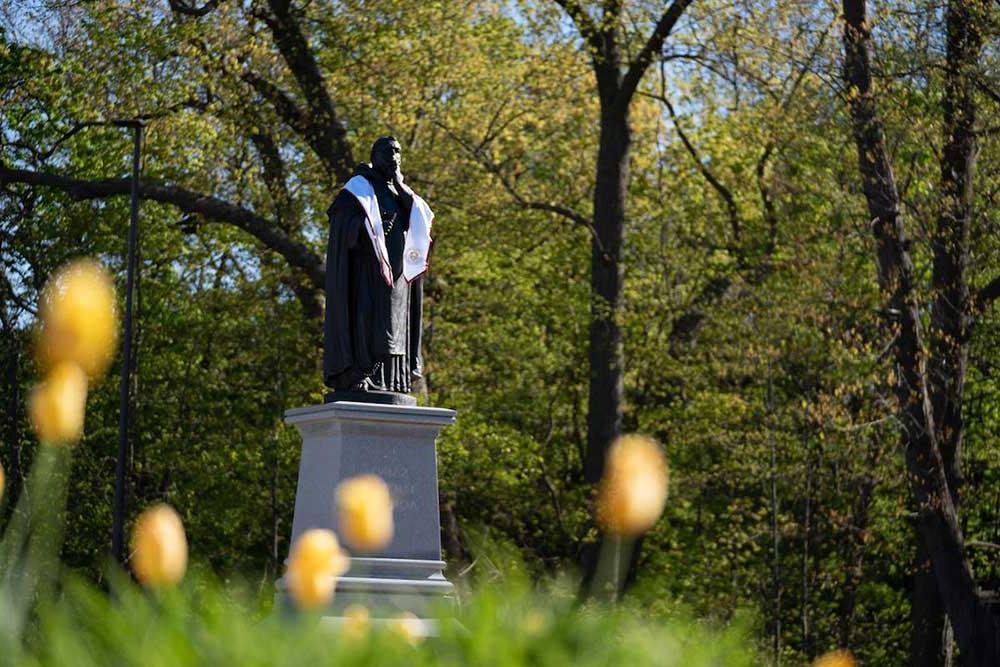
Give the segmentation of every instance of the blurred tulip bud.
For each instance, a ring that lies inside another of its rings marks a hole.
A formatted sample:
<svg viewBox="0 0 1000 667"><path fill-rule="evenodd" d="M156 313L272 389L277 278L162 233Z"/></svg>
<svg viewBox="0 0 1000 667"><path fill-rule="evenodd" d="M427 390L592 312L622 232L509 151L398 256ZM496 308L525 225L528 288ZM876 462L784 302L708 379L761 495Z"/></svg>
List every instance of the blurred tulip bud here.
<svg viewBox="0 0 1000 667"><path fill-rule="evenodd" d="M5 489L5 474L4 470L2 466L0 466L0 498L2 498L3 493Z"/></svg>
<svg viewBox="0 0 1000 667"><path fill-rule="evenodd" d="M117 340L118 330L115 293L112 279L104 267L93 259L79 259L63 267L48 281L41 296L40 313L39 362L46 369L65 361L76 362L92 379L103 375L111 361Z"/></svg>
<svg viewBox="0 0 1000 667"><path fill-rule="evenodd" d="M843 650L836 650L827 653L817 658L813 664L813 667L856 667L856 662L853 656L849 651Z"/></svg>
<svg viewBox="0 0 1000 667"><path fill-rule="evenodd" d="M546 630L549 624L549 619L547 615L538 610L530 610L521 620L520 627L521 631L527 635L539 635Z"/></svg>
<svg viewBox="0 0 1000 667"><path fill-rule="evenodd" d="M405 613L391 622L389 626L392 632L396 634L413 646L417 645L425 639L426 633L423 622L413 614L409 612Z"/></svg>
<svg viewBox="0 0 1000 667"><path fill-rule="evenodd" d="M625 435L616 439L609 450L597 500L597 519L600 526L609 533L620 536L633 537L645 532L655 523L662 513L667 497L668 473L666 460L658 444L649 438L638 435Z"/></svg>
<svg viewBox="0 0 1000 667"><path fill-rule="evenodd" d="M341 535L348 545L359 552L370 553L379 551L387 546L392 539L394 530L392 501L388 487L382 479L374 475L363 475L346 480L338 485L336 492L336 499L338 522Z"/></svg>
<svg viewBox="0 0 1000 667"><path fill-rule="evenodd" d="M166 504L158 504L144 511L137 519L132 536L132 553L131 563L137 579L147 588L160 589L174 585L182 579L186 571L188 556L188 545L182 521L176 511Z"/></svg>
<svg viewBox="0 0 1000 667"><path fill-rule="evenodd" d="M32 390L28 400L28 409L31 422L40 441L50 444L70 444L75 442L81 437L83 430L87 391L87 377L83 370L73 362L62 362L52 368L46 380Z"/></svg>
<svg viewBox="0 0 1000 667"><path fill-rule="evenodd" d="M303 533L296 541L290 554L285 578L290 596L301 609L314 609L327 605L333 598L337 577L347 570L348 559L341 549L335 534L331 530L321 529L311 529Z"/></svg>
<svg viewBox="0 0 1000 667"><path fill-rule="evenodd" d="M359 640L365 638L368 634L370 627L370 615L368 609L362 605L354 604L344 609L341 630L344 635L354 640Z"/></svg>

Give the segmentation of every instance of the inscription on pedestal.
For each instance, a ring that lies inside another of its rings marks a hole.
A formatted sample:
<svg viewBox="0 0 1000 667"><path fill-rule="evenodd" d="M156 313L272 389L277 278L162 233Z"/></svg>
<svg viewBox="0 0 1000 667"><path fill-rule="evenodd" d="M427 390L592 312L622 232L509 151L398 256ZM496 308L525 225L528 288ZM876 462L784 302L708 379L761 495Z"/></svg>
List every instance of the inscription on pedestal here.
<svg viewBox="0 0 1000 667"><path fill-rule="evenodd" d="M405 467L398 465L391 465L382 468L382 477L389 487L393 501L394 511L404 513L419 509L415 497L415 490L409 472Z"/></svg>

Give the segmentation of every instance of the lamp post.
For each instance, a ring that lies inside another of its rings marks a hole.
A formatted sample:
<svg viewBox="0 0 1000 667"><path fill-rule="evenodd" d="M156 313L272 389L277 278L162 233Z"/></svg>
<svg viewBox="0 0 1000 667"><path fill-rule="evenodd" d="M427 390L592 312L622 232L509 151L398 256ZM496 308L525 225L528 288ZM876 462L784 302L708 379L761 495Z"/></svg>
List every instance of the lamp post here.
<svg viewBox="0 0 1000 667"><path fill-rule="evenodd" d="M124 323L123 359L120 384L120 413L112 534L112 555L121 565L125 565L124 527L126 500L125 478L128 454L128 429L130 421L130 407L129 392L131 369L133 320L133 296L137 261L139 186L142 136L144 124L142 119L110 120L112 126L130 128L133 132L133 153L131 183L131 199L127 257L126 299Z"/></svg>

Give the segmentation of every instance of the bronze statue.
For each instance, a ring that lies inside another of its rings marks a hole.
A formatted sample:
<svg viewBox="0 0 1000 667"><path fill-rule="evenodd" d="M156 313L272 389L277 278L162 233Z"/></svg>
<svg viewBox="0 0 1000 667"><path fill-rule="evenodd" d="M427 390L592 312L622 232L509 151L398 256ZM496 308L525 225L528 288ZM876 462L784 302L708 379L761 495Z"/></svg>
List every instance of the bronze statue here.
<svg viewBox="0 0 1000 667"><path fill-rule="evenodd" d="M330 228L327 252L324 370L325 384L336 391L327 395L327 401L348 400L394 403L410 403L411 380L422 375L420 348L422 305L422 275L427 269L431 243L430 232L433 215L426 203L405 184L400 168L402 147L393 136L376 139L371 150L371 163L359 165L329 209Z"/></svg>

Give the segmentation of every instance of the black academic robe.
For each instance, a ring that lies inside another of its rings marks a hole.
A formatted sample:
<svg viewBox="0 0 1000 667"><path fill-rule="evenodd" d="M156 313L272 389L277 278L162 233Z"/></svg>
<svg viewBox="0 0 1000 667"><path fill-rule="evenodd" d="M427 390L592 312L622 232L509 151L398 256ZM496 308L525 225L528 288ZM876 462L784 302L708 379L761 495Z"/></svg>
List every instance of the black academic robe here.
<svg viewBox="0 0 1000 667"><path fill-rule="evenodd" d="M411 201L396 196L365 164L357 170L372 183L382 212L385 237L394 284L389 286L382 274L376 253L366 228L366 214L351 192L341 190L328 212L330 223L326 271L326 302L324 340L324 377L326 385L335 389L347 389L368 376L377 387L392 391L409 392L411 377L421 375L420 345L422 286L421 277L408 284L402 276L403 250L409 219Z"/></svg>

